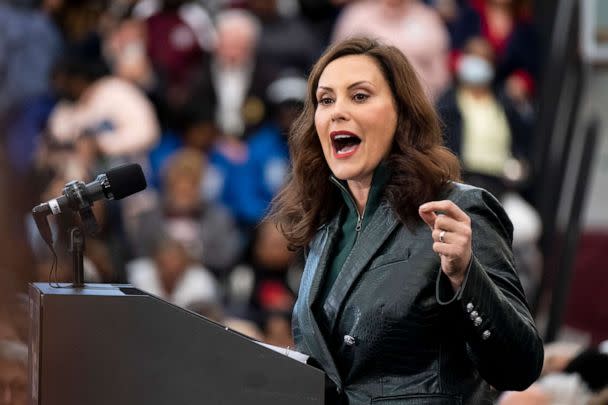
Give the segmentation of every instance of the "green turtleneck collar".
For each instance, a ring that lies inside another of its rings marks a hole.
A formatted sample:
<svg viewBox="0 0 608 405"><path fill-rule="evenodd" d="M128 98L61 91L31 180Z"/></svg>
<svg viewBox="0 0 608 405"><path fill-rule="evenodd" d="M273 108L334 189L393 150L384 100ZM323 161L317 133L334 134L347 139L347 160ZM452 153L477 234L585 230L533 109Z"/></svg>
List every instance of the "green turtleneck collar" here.
<svg viewBox="0 0 608 405"><path fill-rule="evenodd" d="M327 271L318 303L322 305L329 293L356 241L360 232L362 232L374 213L380 205L385 187L390 178L390 172L386 163L382 162L375 170L372 179L372 183L365 208L362 216L359 216L355 200L348 188L346 181L340 181L332 175L331 180L337 185L341 192L347 209L343 211L340 221L340 226L332 250L331 256L333 259L328 263L329 267Z"/></svg>
<svg viewBox="0 0 608 405"><path fill-rule="evenodd" d="M372 182L362 217L362 228L367 223L380 204L386 184L387 184L390 178L390 171L386 162L383 161L374 171ZM349 189L346 181L339 180L332 175L332 181L337 184L339 184L339 189L348 209L347 217L353 215L356 221L360 215L359 214L354 197Z"/></svg>

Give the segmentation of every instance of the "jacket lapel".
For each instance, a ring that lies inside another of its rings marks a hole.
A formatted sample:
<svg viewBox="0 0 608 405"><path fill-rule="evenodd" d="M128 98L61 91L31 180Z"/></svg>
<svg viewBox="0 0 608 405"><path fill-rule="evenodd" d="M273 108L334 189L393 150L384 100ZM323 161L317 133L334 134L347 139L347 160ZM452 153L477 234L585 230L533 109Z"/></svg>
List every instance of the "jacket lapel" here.
<svg viewBox="0 0 608 405"><path fill-rule="evenodd" d="M309 308L314 303L320 290L321 285L329 268L328 267L328 263L332 248L336 240L340 219L342 213L341 209L338 214L324 227L320 237L315 239L311 248L310 252L320 252L315 259L317 260L307 260L306 267L308 267L310 262L312 278L308 297Z"/></svg>
<svg viewBox="0 0 608 405"><path fill-rule="evenodd" d="M302 333L302 338L312 357L319 362L326 373L337 385L342 386L337 368L317 322L313 314L312 307L327 268L327 264L332 246L336 238L340 215L336 215L336 217L322 229L318 233L311 243L309 256L307 258L300 286L300 297L297 302L296 312L300 315L300 327L309 333Z"/></svg>
<svg viewBox="0 0 608 405"><path fill-rule="evenodd" d="M344 301L355 282L366 268L368 263L395 229L399 223L398 219L394 215L388 203L385 202L380 205L367 225L355 243L325 301L323 308L327 315L330 326L330 332L334 330L339 311Z"/></svg>

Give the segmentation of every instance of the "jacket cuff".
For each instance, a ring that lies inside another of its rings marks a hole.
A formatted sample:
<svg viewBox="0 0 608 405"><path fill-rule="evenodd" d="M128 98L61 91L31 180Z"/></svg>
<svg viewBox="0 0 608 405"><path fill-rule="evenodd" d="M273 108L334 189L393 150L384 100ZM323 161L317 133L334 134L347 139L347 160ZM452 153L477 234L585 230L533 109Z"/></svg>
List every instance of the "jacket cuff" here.
<svg viewBox="0 0 608 405"><path fill-rule="evenodd" d="M464 290L468 280L474 258L474 256L472 256L468 267L466 271L465 277L461 285L457 291L453 290L451 283L449 279L442 270L440 265L436 281L436 298L437 302L441 305L448 305L461 298L463 290Z"/></svg>
<svg viewBox="0 0 608 405"><path fill-rule="evenodd" d="M488 339L492 336L491 320L489 317L492 312L489 304L488 297L481 297L495 288L492 282L474 255L473 255L462 284L458 290L454 292L449 279L440 268L436 283L436 296L437 302L441 305L449 305L457 302L460 306L465 319L470 324L467 328L469 337L473 341L484 341Z"/></svg>

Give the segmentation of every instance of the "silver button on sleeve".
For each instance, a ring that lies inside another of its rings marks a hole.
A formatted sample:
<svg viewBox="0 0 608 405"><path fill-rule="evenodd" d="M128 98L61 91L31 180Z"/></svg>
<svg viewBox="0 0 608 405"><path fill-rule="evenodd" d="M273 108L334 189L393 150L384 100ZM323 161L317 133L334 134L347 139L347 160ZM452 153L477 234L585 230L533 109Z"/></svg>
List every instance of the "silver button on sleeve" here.
<svg viewBox="0 0 608 405"><path fill-rule="evenodd" d="M474 320L473 322L476 327L480 326L483 321L483 319L479 316L477 316Z"/></svg>
<svg viewBox="0 0 608 405"><path fill-rule="evenodd" d="M490 338L491 336L491 332L488 330L484 330L481 337L483 339L481 340L486 340Z"/></svg>
<svg viewBox="0 0 608 405"><path fill-rule="evenodd" d="M349 335L345 335L344 337L344 341L347 345L351 346L355 345L356 341L354 337Z"/></svg>

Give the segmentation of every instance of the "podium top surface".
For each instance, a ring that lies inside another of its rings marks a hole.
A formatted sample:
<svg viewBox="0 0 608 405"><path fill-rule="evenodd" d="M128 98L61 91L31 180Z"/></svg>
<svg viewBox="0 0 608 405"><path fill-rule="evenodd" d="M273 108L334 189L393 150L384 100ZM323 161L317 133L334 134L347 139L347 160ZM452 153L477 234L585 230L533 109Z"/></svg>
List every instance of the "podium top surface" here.
<svg viewBox="0 0 608 405"><path fill-rule="evenodd" d="M52 285L47 282L36 282L31 284L32 287L40 291L40 293L47 295L80 295L103 296L117 296L140 295L150 295L143 291L139 290L128 284L106 284L88 283L83 287L79 288L73 287L71 283L61 283L57 284L53 283Z"/></svg>

